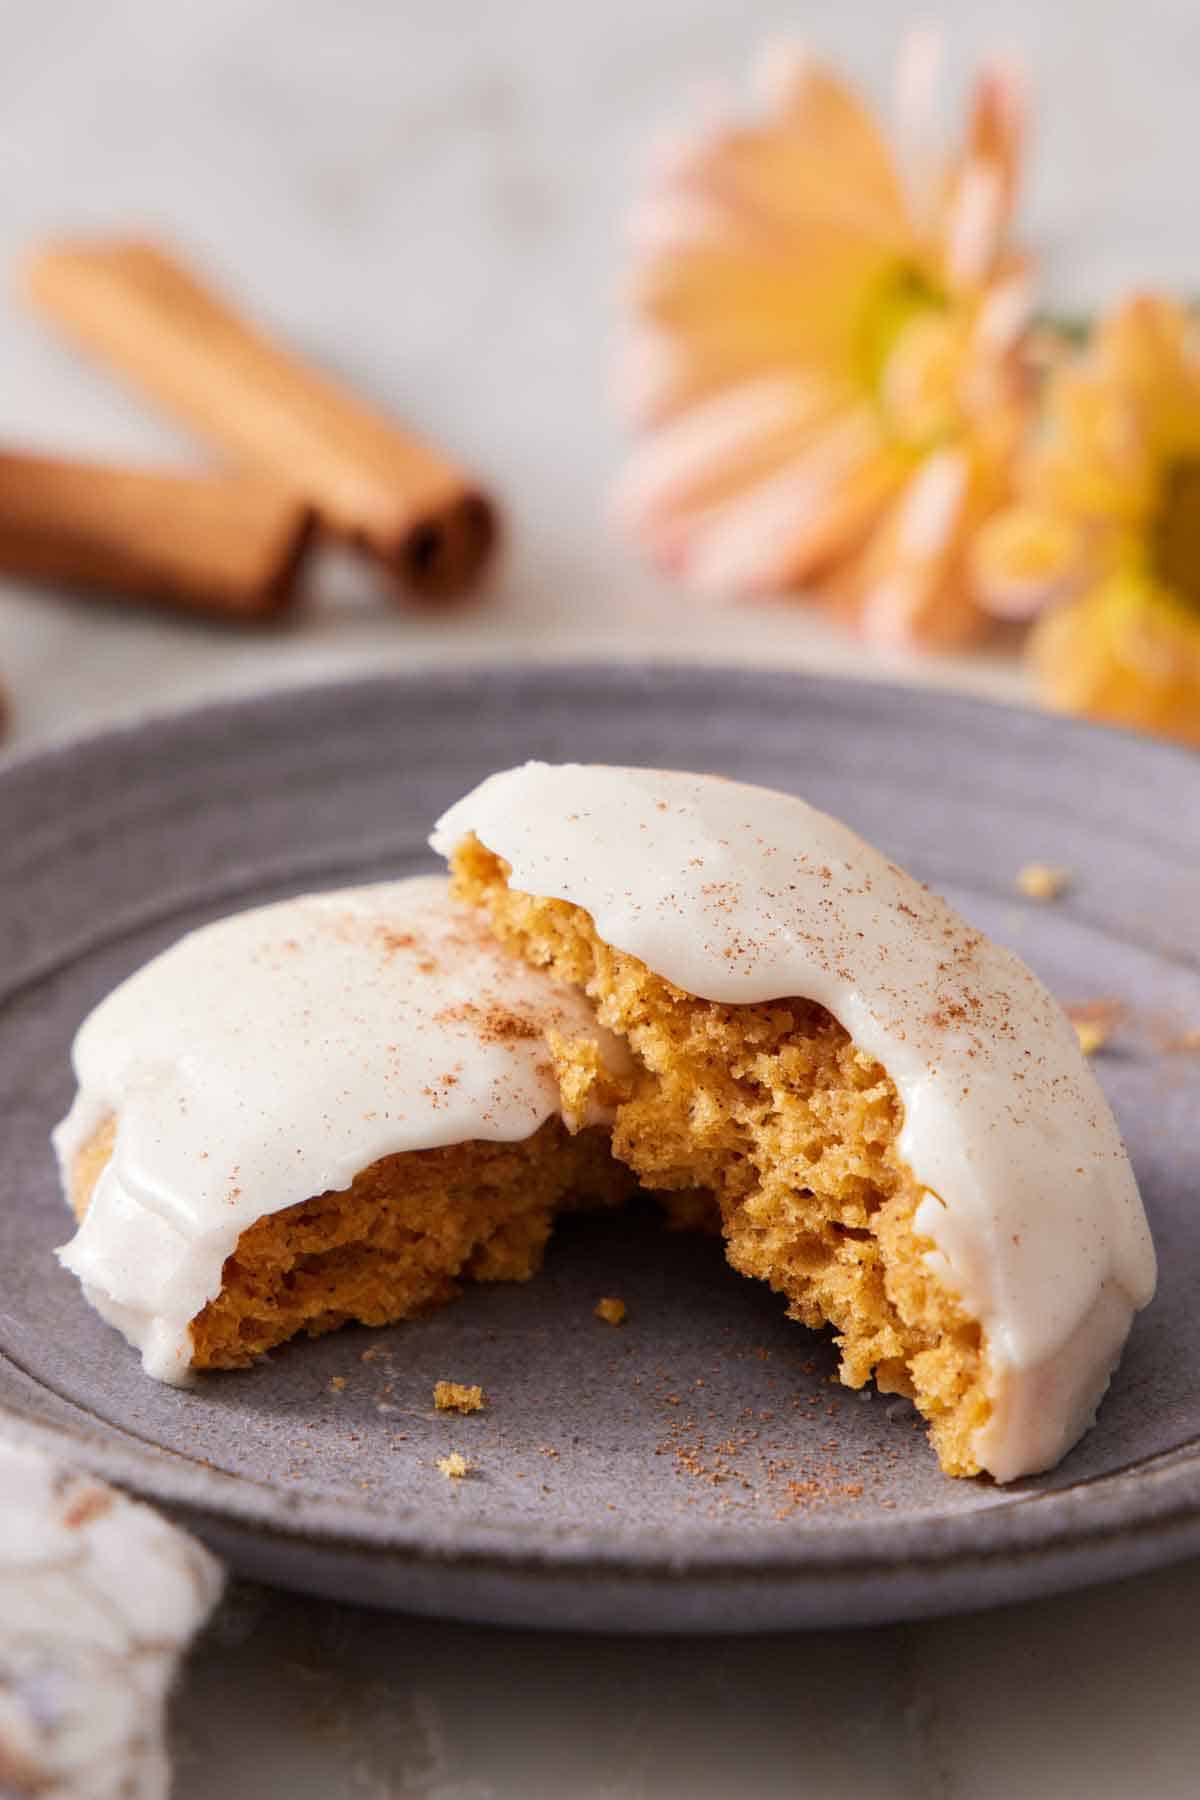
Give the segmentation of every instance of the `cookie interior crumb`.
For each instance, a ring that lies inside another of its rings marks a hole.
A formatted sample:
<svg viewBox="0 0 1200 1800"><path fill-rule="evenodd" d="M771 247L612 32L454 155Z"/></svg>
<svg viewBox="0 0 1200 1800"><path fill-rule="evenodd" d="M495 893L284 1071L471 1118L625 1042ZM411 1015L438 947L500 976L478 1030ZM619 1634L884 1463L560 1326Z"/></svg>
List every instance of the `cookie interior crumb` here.
<svg viewBox="0 0 1200 1800"><path fill-rule="evenodd" d="M619 1325L626 1319L627 1313L626 1303L618 1297L602 1297L594 1309L594 1317L613 1326Z"/></svg>
<svg viewBox="0 0 1200 1800"><path fill-rule="evenodd" d="M525 1281L539 1269L556 1214L563 1206L602 1207L621 1203L635 1191L634 1177L611 1157L607 1132L589 1127L572 1135L560 1120L550 1119L524 1141L475 1141L385 1157L362 1171L348 1188L321 1194L261 1218L245 1230L224 1265L221 1291L191 1323L194 1368L250 1367L260 1355L302 1332L315 1337L352 1321L375 1326L413 1317L456 1296L466 1282ZM112 1154L117 1120L110 1116L84 1145L73 1170L72 1206L82 1220L96 1182Z"/></svg>
<svg viewBox="0 0 1200 1800"><path fill-rule="evenodd" d="M1071 885L1071 872L1066 869L1040 863L1030 863L1020 869L1016 878L1016 886L1022 894L1033 900L1047 902L1059 898Z"/></svg>
<svg viewBox="0 0 1200 1800"><path fill-rule="evenodd" d="M602 1024L624 1037L636 1061L628 1096L617 1104L612 1151L653 1192L708 1190L718 1200L727 1259L739 1272L764 1280L787 1298L789 1314L810 1327L835 1326L845 1385L858 1388L873 1377L879 1390L911 1397L928 1420L936 1449L948 1474L976 1474L975 1437L992 1410L981 1328L931 1275L925 1256L931 1246L913 1223L923 1193L897 1148L904 1110L891 1078L818 1003L798 997L741 1005L710 1002L685 992L601 939L585 909L508 888L508 864L469 838L451 860L456 897L485 910L499 938L537 967L587 992Z"/></svg>
<svg viewBox="0 0 1200 1800"><path fill-rule="evenodd" d="M455 1411L461 1414L469 1414L482 1410L485 1404L485 1397L481 1386L476 1384L466 1384L440 1379L434 1386L433 1395L435 1407L442 1411Z"/></svg>
<svg viewBox="0 0 1200 1800"><path fill-rule="evenodd" d="M471 1466L462 1454L456 1451L437 1459L437 1467L444 1477L453 1480L461 1479L467 1475Z"/></svg>

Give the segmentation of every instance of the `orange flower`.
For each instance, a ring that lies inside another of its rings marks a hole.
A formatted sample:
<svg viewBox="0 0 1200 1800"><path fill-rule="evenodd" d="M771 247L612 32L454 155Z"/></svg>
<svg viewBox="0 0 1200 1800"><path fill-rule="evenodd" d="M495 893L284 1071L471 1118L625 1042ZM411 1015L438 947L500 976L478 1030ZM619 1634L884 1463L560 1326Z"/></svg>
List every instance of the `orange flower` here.
<svg viewBox="0 0 1200 1800"><path fill-rule="evenodd" d="M923 127L932 81L931 44L922 38L902 61L902 155L888 146L866 106L836 74L793 53L773 57L763 86L764 116L758 124L719 128L661 158L636 221L637 265L621 385L646 435L617 490L617 516L662 564L700 588L759 593L819 587L836 610L877 641L947 644L973 636L983 621L970 586L969 545L978 526L1008 495L1009 468L1025 424L1027 401L1019 352L1029 306L1028 269L1006 244L1017 178L1023 108L1013 78L995 67L980 76L962 147L955 156L930 152Z"/></svg>
<svg viewBox="0 0 1200 1800"><path fill-rule="evenodd" d="M1170 299L1145 295L1127 300L1098 327L1084 355L1053 372L1046 392L1043 431L1024 462L1019 502L994 520L976 545L977 575L994 610L1016 617L1045 611L1030 640L1030 654L1045 697L1060 707L1200 743L1200 344L1194 318Z"/></svg>

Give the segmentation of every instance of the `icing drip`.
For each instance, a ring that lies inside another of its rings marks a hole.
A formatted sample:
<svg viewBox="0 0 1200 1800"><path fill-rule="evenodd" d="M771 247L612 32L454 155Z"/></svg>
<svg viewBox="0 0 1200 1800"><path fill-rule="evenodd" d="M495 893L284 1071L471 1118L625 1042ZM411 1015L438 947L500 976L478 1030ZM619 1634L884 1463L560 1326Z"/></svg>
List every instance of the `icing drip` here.
<svg viewBox="0 0 1200 1800"><path fill-rule="evenodd" d="M515 1141L527 1137L561 1108L545 1032L599 1037L615 1071L627 1064L622 1046L596 1026L586 1002L500 952L477 921L452 911L443 878L423 878L295 899L238 915L194 932L125 981L84 1021L73 1050L79 1095L53 1139L67 1185L77 1154L109 1116L117 1120L115 1144L78 1231L60 1254L99 1311L141 1349L147 1372L170 1382L183 1378L191 1358L189 1323L220 1290L223 1263L254 1220L328 1190L338 1190L382 1156L475 1140Z"/></svg>

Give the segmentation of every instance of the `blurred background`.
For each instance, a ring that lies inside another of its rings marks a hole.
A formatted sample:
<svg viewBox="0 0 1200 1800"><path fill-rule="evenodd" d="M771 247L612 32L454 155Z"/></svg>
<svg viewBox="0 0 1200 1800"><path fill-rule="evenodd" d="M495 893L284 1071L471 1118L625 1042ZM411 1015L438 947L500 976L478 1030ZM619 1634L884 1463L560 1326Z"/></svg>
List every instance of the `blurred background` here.
<svg viewBox="0 0 1200 1800"><path fill-rule="evenodd" d="M799 34L886 101L898 42L913 13L901 0L842 0L834 7L749 0L610 0L593 8L535 0L207 0L0 0L0 269L0 438L61 453L196 466L203 453L115 381L65 350L18 302L15 271L32 245L63 230L140 231L169 237L305 354L478 471L505 511L506 547L484 590L457 605L424 609L380 603L373 573L343 555L326 556L303 610L276 630L243 632L0 581L0 668L16 748L150 708L360 669L531 657L698 657L912 681L1020 700L1029 680L1012 645L930 656L866 649L801 605L700 600L655 573L610 529L603 500L626 449L610 380L625 218L649 141L715 83L735 87L764 39ZM175 1713L180 1792L447 1800L883 1794L954 1799L1195 1794L1200 1742L1194 1695L1200 1571L1191 1568L989 1617L804 1639L689 1645L580 1642L356 1615L348 1609L240 1590L201 1647ZM952 107L981 52L1001 47L1025 61L1032 81L1034 131L1022 216L1056 308L1091 311L1140 281L1194 295L1200 285L1195 184L1200 11L1190 0L959 1L944 17Z"/></svg>
<svg viewBox="0 0 1200 1800"><path fill-rule="evenodd" d="M56 733L134 708L383 662L539 654L691 655L895 676L1017 697L1025 682L1010 649L922 659L866 655L809 610L784 603L734 607L690 596L656 576L609 528L603 501L626 444L610 394L616 300L624 270L623 226L649 142L717 83L737 93L754 52L771 37L801 35L887 103L896 48L913 12L894 0L849 0L836 8L725 0L619 0L598 10L519 0L504 5L220 0L201 8L158 0L45 0L34 9L8 3L0 85L0 251L8 286L0 314L2 436L54 451L195 464L202 452L96 366L82 364L21 308L15 285L20 259L46 235L75 229L165 233L301 350L478 470L506 508L508 549L486 592L458 608L404 613L370 603L373 583L356 565L334 559L318 576L319 601L282 632L245 636L0 584L0 675L11 693L17 742ZM1200 15L1184 1L967 4L945 16L949 119L961 117L962 81L985 49L1007 48L1026 62L1033 86L1033 142L1021 214L1056 306L1090 309L1140 280L1194 292L1197 273L1186 172L1195 159L1194 82L1200 63Z"/></svg>

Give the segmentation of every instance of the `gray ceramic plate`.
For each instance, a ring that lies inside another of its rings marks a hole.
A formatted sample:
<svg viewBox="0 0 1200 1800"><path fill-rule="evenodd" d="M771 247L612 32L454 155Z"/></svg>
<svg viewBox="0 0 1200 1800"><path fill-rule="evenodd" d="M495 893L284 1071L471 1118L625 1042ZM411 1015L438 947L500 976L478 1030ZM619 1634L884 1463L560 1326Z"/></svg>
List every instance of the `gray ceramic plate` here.
<svg viewBox="0 0 1200 1800"><path fill-rule="evenodd" d="M273 1581L375 1603L482 1619L628 1629L749 1629L890 1619L991 1604L1142 1569L1200 1549L1200 1056L1161 1049L1160 1040L1200 1025L1200 762L1182 751L1005 709L887 689L750 673L540 669L374 682L284 695L152 723L11 766L0 778L0 1403L28 1429L173 1509L241 1569ZM131 1350L90 1311L50 1253L68 1232L45 1139L70 1098L67 1050L78 1019L111 985L186 929L227 911L303 889L381 878L432 866L424 834L442 807L486 772L532 755L699 767L793 789L844 816L1022 953L1066 1001L1120 998L1131 1011L1098 1065L1129 1141L1162 1256L1160 1296L1139 1321L1097 1428L1054 1474L1007 1489L943 1479L907 1406L833 1386L830 1345L786 1321L774 1296L728 1271L714 1242L664 1233L650 1213L561 1229L543 1274L528 1286L480 1288L429 1320L375 1333L357 1329L286 1349L255 1370L176 1391L146 1381ZM1076 879L1066 899L1040 907L1015 896L1015 871L1031 859L1069 866ZM428 1404L438 1377L483 1382L492 1399L485 1415L449 1422ZM614 1330L591 1317L601 1294L625 1298L629 1323ZM477 1472L452 1484L434 1466L450 1448L466 1452Z"/></svg>

